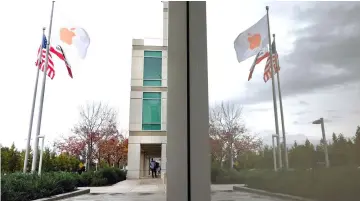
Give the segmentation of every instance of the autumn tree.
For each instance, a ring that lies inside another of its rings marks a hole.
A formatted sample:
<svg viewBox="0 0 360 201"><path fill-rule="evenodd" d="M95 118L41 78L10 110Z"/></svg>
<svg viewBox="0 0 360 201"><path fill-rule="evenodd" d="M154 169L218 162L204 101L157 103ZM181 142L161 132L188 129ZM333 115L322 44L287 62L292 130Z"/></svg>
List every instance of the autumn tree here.
<svg viewBox="0 0 360 201"><path fill-rule="evenodd" d="M216 105L210 109L210 115L209 122L210 126L209 130L213 149L213 153L219 161L222 167L223 160L226 155L229 159L231 169L234 165L234 158L238 155L242 154L248 151L252 151L259 147L261 143L260 139L256 138L256 136L249 134L242 119L242 107L234 103L230 102L223 102L220 104Z"/></svg>
<svg viewBox="0 0 360 201"><path fill-rule="evenodd" d="M55 143L55 145L60 152L65 152L80 159L81 158L85 158L86 156L86 140L84 140L81 138L77 136L73 135L74 136L65 137L63 136L61 141Z"/></svg>
<svg viewBox="0 0 360 201"><path fill-rule="evenodd" d="M107 163L109 166L114 165L124 165L127 160L127 150L128 140L123 137L123 135L114 135L108 139L104 139L99 142L99 147L100 159L98 160L104 159Z"/></svg>
<svg viewBox="0 0 360 201"><path fill-rule="evenodd" d="M99 148L99 143L105 141L106 141L115 135L120 135L117 126L117 114L115 110L107 105L100 102L97 103L93 102L80 107L80 116L79 121L72 130L74 134L69 137L62 140L62 142L58 143L57 146L61 151L70 154L79 156L79 158L86 158L88 162L86 168L89 169L92 162L96 159L100 162L101 152Z"/></svg>

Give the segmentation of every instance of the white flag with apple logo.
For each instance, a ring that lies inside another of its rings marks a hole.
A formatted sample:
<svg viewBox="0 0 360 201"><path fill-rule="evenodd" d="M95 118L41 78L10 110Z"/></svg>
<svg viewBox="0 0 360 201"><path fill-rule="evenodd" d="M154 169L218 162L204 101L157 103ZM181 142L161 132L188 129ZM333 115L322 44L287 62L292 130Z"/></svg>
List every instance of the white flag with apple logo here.
<svg viewBox="0 0 360 201"><path fill-rule="evenodd" d="M264 48L266 48L269 43L268 32L268 24L267 17L266 15L262 18L255 24L243 32L238 35L234 42L234 47L236 52L237 58L239 63L255 55L261 50Z"/></svg>

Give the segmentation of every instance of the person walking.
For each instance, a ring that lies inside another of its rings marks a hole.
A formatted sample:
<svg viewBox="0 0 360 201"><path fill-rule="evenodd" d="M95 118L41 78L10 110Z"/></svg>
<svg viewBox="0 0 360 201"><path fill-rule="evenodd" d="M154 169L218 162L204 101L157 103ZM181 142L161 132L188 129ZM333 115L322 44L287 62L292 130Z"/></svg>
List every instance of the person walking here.
<svg viewBox="0 0 360 201"><path fill-rule="evenodd" d="M152 157L150 164L150 169L152 174L152 178L157 178L156 165L156 163L153 159Z"/></svg>

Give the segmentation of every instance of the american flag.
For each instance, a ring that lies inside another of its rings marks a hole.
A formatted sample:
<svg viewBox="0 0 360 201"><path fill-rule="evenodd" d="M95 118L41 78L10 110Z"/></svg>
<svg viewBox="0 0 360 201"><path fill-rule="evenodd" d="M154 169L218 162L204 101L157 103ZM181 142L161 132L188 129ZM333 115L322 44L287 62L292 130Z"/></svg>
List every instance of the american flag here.
<svg viewBox="0 0 360 201"><path fill-rule="evenodd" d="M67 69L68 73L71 78L73 78L71 66L65 55L65 53L61 46L59 44L56 48L50 47L50 52L56 55L59 59L63 60Z"/></svg>
<svg viewBox="0 0 360 201"><path fill-rule="evenodd" d="M272 46L272 62L274 71L274 75L279 72L280 68L278 60L278 54L276 50L276 46L275 41L273 41ZM266 83L272 77L271 70L270 65L271 67L271 61L269 56L268 59L267 59L264 71L264 82Z"/></svg>
<svg viewBox="0 0 360 201"><path fill-rule="evenodd" d="M38 52L38 59L35 64L42 71L44 71L45 67L46 52L47 40L45 35L43 35L43 39L41 47L39 47ZM54 78L55 74L54 68L54 64L53 62L51 53L49 52L48 60L47 75L52 79Z"/></svg>

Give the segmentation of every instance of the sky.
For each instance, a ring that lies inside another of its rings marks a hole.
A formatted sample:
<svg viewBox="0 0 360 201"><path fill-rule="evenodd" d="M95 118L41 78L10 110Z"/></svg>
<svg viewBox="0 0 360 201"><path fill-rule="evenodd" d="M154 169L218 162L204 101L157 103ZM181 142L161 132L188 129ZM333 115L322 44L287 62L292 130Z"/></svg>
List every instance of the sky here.
<svg viewBox="0 0 360 201"><path fill-rule="evenodd" d="M271 32L275 33L281 68L280 77L283 101L285 128L290 145L295 140L301 142L308 138L314 142L318 142L321 135L320 127L310 123L320 117L324 117L326 133L329 139L333 132L342 133L346 136L353 136L360 120L360 108L358 104L360 96L360 77L359 58L360 39L356 34L360 30L359 14L360 2L281 2L255 1L207 1L208 66L209 72L209 100L211 105L227 100L243 106L243 118L250 132L258 135L268 142L274 132L274 116L271 87L271 82L264 83L262 78L264 63L257 66L250 82L246 81L253 58L238 64L233 46L236 36L255 23L266 14L265 5L270 6L270 22ZM81 60L70 54L68 56L72 66L74 78L69 78L65 66L60 62L55 62L56 74L54 80L47 79L46 85L41 132L49 144L71 134L71 129L79 118L79 106L96 101L102 101L118 111L119 129L126 131L128 127L130 90L131 46L132 38L162 38L162 1L125 1L105 0L101 1L59 0L55 3L52 38L56 38L60 27L69 26L80 26L88 32L91 40L86 59ZM0 88L2 96L0 100L0 123L1 127L0 144L9 145L13 142L20 148L24 148L29 127L30 113L36 74L35 61L43 26L49 28L51 5L51 0L0 1L0 19L10 19L1 21L0 53L2 57L2 72L0 76ZM41 87L39 83L33 130L35 136Z"/></svg>

